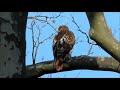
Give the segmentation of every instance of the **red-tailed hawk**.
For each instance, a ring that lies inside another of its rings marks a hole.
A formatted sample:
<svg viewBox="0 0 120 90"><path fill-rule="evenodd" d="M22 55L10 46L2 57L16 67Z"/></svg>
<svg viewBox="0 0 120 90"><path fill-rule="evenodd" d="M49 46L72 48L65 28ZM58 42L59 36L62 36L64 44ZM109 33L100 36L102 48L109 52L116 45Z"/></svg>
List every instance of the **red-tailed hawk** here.
<svg viewBox="0 0 120 90"><path fill-rule="evenodd" d="M65 25L63 25L59 27L58 30L58 34L54 37L53 42L53 53L55 62L55 66L57 71L62 70L63 66L63 62L64 62L68 54L69 55L70 55L70 51L71 51L75 43L75 37L73 32L68 30L70 29Z"/></svg>

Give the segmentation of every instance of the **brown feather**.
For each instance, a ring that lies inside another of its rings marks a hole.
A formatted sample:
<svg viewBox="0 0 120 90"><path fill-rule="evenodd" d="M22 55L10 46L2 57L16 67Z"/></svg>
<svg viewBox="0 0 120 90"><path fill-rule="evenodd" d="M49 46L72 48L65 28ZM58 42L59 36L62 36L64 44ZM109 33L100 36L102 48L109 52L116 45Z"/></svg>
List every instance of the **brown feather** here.
<svg viewBox="0 0 120 90"><path fill-rule="evenodd" d="M60 58L58 56L55 61L55 66L57 71L58 71L62 70L63 66L63 63L60 63Z"/></svg>
<svg viewBox="0 0 120 90"><path fill-rule="evenodd" d="M67 55L69 54L73 47L75 43L75 37L73 32L68 30L70 29L65 25L63 25L59 27L58 30L58 34L56 35L55 36L53 40L53 53L55 60L55 64L57 72L58 71L62 70L63 66L63 64Z"/></svg>

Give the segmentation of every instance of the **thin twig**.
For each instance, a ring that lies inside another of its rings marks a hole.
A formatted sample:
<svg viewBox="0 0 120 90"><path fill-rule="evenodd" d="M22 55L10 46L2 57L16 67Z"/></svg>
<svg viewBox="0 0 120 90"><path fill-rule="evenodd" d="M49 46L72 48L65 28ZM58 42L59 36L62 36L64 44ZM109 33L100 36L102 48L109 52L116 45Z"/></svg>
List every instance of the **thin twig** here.
<svg viewBox="0 0 120 90"><path fill-rule="evenodd" d="M56 28L52 27L54 26L47 20L50 19L57 18L61 16L61 12L56 16L51 16L53 17L49 16L46 16L38 15L38 13L34 16L29 16L28 19L33 19L31 23L31 27L26 27L30 29L31 29L32 33L32 43L33 47L32 50L32 54L33 64L35 64L36 57L37 55L38 49L41 43L42 45L46 40L51 39L51 37L54 35L52 34L47 38L42 41L39 40L41 33L41 29L47 25L49 25L51 27L57 32ZM35 42L34 30L34 26L36 26L39 31L38 34L37 39ZM40 21L40 23L45 23L45 25L44 25L39 28L39 24L38 26L37 21ZM40 19L41 18L43 19Z"/></svg>
<svg viewBox="0 0 120 90"><path fill-rule="evenodd" d="M32 36L32 40L33 44L32 42L33 46L32 53L33 64L35 64L34 51L34 45L35 47L34 40L34 33L33 26L35 25L35 21L33 20L31 23ZM32 23L33 21L33 25Z"/></svg>
<svg viewBox="0 0 120 90"><path fill-rule="evenodd" d="M36 47L35 54L35 59L36 61L37 52L40 44L39 43L40 33L41 35L40 30L39 28L38 38L37 36L37 42L38 42Z"/></svg>
<svg viewBox="0 0 120 90"><path fill-rule="evenodd" d="M50 19L55 18L57 18L61 16L62 12L61 12L56 16L51 16L53 17L47 16L37 15L34 17L43 17L47 19L50 18ZM29 16L28 19L31 19L32 16Z"/></svg>
<svg viewBox="0 0 120 90"><path fill-rule="evenodd" d="M79 39L79 37L77 37L76 41L75 39L75 44L79 43L77 42L82 42L83 40L78 41Z"/></svg>
<svg viewBox="0 0 120 90"><path fill-rule="evenodd" d="M53 27L47 20L48 19L44 20L42 20L38 19L35 15L34 17L28 17L28 19L32 19L40 21L41 23L45 23L49 25L57 32L56 28ZM47 17L47 16L46 15L46 17Z"/></svg>
<svg viewBox="0 0 120 90"><path fill-rule="evenodd" d="M55 28L48 22L48 18L53 19L51 18L56 18L60 17L62 12L61 12L56 16L51 16L53 17L47 16L38 15L34 16L29 16L28 19L32 19L40 21L41 23L45 23L49 25L57 32L56 28ZM44 17L45 19L46 20L42 20L37 17Z"/></svg>
<svg viewBox="0 0 120 90"><path fill-rule="evenodd" d="M89 44L93 44L93 43L91 43L87 34L88 33L83 32L75 21L73 16L71 15L73 23L77 26L78 30L79 31L83 34L86 35L87 39L87 41ZM94 45L98 45L96 44L94 44Z"/></svg>
<svg viewBox="0 0 120 90"><path fill-rule="evenodd" d="M79 72L75 78L79 78L78 77L80 74L80 72Z"/></svg>
<svg viewBox="0 0 120 90"><path fill-rule="evenodd" d="M93 53L92 51L91 53L92 48L94 44L94 41L90 48L88 52L87 56Z"/></svg>
<svg viewBox="0 0 120 90"><path fill-rule="evenodd" d="M52 38L51 37L53 36L53 32L49 37L38 43L41 44L47 40Z"/></svg>

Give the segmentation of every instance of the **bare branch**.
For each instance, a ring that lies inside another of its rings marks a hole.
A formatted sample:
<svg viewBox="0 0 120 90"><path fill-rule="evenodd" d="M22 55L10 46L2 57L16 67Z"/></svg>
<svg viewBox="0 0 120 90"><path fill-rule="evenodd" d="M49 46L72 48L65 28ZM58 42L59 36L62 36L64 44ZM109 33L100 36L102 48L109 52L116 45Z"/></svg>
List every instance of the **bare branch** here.
<svg viewBox="0 0 120 90"><path fill-rule="evenodd" d="M35 25L35 21L33 19L32 23L33 21L33 24L31 23L32 37L32 42L33 46L32 53L33 64L35 64L35 63L34 50L35 45L34 42L35 42L34 39L34 33L33 26Z"/></svg>
<svg viewBox="0 0 120 90"><path fill-rule="evenodd" d="M55 28L47 21L46 21L48 25L49 25L57 32L56 28Z"/></svg>
<svg viewBox="0 0 120 90"><path fill-rule="evenodd" d="M47 16L38 15L34 16L36 17L39 18L37 17L42 17L46 18L47 21L48 18L52 19L53 18L57 18L61 16L62 12L61 12L56 16L51 16L53 17ZM33 16L29 16L28 19L33 19Z"/></svg>
<svg viewBox="0 0 120 90"><path fill-rule="evenodd" d="M41 35L40 30L39 28L39 31L37 39L37 43L35 53L35 57L34 55L35 59L36 61L37 52L40 44L39 43L40 33ZM35 64L35 60L34 63L32 64Z"/></svg>
<svg viewBox="0 0 120 90"><path fill-rule="evenodd" d="M32 46L33 44L32 51L32 56L33 64L35 64L34 53L34 49L36 46L36 42L34 40L34 35L33 26L31 24L31 27L26 27L32 31Z"/></svg>
<svg viewBox="0 0 120 90"><path fill-rule="evenodd" d="M50 19L55 18L56 18L60 17L63 12L61 12L56 16L50 17Z"/></svg>
<svg viewBox="0 0 120 90"><path fill-rule="evenodd" d="M78 30L79 31L83 34L86 35L87 39L87 41L89 44L93 44L93 43L90 42L89 37L87 34L88 33L83 32L75 21L73 16L71 15L73 23L77 26ZM94 44L94 45L98 45L96 44Z"/></svg>
<svg viewBox="0 0 120 90"><path fill-rule="evenodd" d="M38 43L41 44L47 40L52 38L51 37L53 36L53 32L49 37Z"/></svg>
<svg viewBox="0 0 120 90"><path fill-rule="evenodd" d="M39 32L37 40L38 40L37 43L38 41L35 52L35 56L34 57L36 61L37 52L40 44L44 44L42 43L49 39L52 39L50 38L54 35L52 34L47 38L40 42L39 40L40 34L40 32Z"/></svg>
<svg viewBox="0 0 120 90"><path fill-rule="evenodd" d="M77 42L82 42L82 40L78 41L79 39L79 37L77 37L75 41L75 44L79 43Z"/></svg>
<svg viewBox="0 0 120 90"><path fill-rule="evenodd" d="M46 15L46 20L42 20L38 19L35 15L34 17L28 17L28 19L32 19L40 21L41 23L45 23L49 25L57 32L56 28L53 27L47 20L48 17Z"/></svg>
<svg viewBox="0 0 120 90"><path fill-rule="evenodd" d="M76 78L80 75L80 71L77 76L74 78Z"/></svg>
<svg viewBox="0 0 120 90"><path fill-rule="evenodd" d="M29 17L28 18L28 19L32 19L37 20L42 22L46 22L46 20L41 20L39 19L35 16L31 16Z"/></svg>
<svg viewBox="0 0 120 90"><path fill-rule="evenodd" d="M60 72L74 70L81 69L96 70L111 71L115 72L120 73L120 67L117 66L119 66L119 62L113 58L107 57L97 57L83 56L79 56L77 57L72 57L72 59L70 62L68 59L68 61L64 63L64 66L62 71L58 71ZM36 68L32 65L27 65L26 67L26 71L25 69L23 77L24 76L26 77L24 78L37 77L41 76L45 74L56 73L57 71L55 69L54 64L54 60L50 61L49 60L44 62L38 63L36 64Z"/></svg>
<svg viewBox="0 0 120 90"><path fill-rule="evenodd" d="M46 24L42 26L41 27L40 29L39 26L37 25L37 22L35 20L39 20L40 21L35 15L34 17L29 17L29 19L33 19L33 21L31 22L31 27L27 27L32 30L32 42L33 42L33 49L32 49L32 59L33 59L33 63L35 65L36 56L37 56L38 49L41 43L41 44L46 41L46 40L51 39L52 36L53 36L53 34L51 34L49 37L40 42L39 38L40 38L41 32L40 32L42 28L45 27L47 24L50 25L54 30L57 30L48 22L47 19L46 20L44 20L44 22L46 22ZM34 30L33 30L34 24L37 28L39 32L38 32L37 41L34 40L36 38L34 37ZM48 17L46 16L46 18ZM42 20L43 21L43 20Z"/></svg>
<svg viewBox="0 0 120 90"><path fill-rule="evenodd" d="M91 52L94 42L93 43L90 48L88 52L87 56L93 53L94 52Z"/></svg>
<svg viewBox="0 0 120 90"><path fill-rule="evenodd" d="M48 18L53 19L51 18L56 18L60 17L62 12L60 12L59 15L50 17L51 16L43 16L39 15L33 16L29 16L28 19L32 19L40 21L41 23L45 23L52 27L57 33L56 27L55 29L48 21ZM42 20L37 17L44 17L45 19L46 20Z"/></svg>

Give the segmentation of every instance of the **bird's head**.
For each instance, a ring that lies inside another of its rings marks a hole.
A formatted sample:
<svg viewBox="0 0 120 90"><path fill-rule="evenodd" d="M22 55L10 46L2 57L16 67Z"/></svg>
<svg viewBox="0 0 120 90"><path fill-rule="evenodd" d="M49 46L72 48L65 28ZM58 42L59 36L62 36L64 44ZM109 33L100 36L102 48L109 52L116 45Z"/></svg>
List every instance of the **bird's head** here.
<svg viewBox="0 0 120 90"><path fill-rule="evenodd" d="M58 32L65 31L69 30L69 29L66 25L62 25L58 28Z"/></svg>

